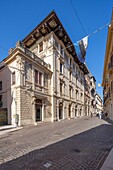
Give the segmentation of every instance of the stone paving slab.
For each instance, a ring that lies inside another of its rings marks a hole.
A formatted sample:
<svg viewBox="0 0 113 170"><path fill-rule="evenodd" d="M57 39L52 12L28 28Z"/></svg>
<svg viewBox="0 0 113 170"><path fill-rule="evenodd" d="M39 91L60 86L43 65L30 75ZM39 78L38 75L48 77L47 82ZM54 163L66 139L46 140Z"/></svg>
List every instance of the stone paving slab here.
<svg viewBox="0 0 113 170"><path fill-rule="evenodd" d="M84 118L78 119L68 120L52 123L34 126L25 127L20 131L8 133L7 136L0 139L0 170L47 170L45 169L52 170L100 170L111 149L113 146L113 125L107 122L108 121L101 120L95 117L91 118Z"/></svg>

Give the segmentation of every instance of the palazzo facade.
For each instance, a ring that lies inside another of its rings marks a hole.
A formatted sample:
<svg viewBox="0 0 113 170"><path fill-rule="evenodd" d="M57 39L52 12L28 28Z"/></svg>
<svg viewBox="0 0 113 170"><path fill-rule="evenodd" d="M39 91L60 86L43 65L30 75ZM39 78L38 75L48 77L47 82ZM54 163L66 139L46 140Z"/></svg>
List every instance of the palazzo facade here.
<svg viewBox="0 0 113 170"><path fill-rule="evenodd" d="M16 115L18 115L19 119L19 125L35 124L41 121L57 121L63 119L68 119L78 117L85 116L84 107L85 109L85 77L89 72L85 63L80 62L77 56L75 48L72 42L60 21L54 11L52 11L30 34L21 41L18 41L15 48L11 48L9 51L9 56L4 59L3 64L0 68L0 82L2 82L2 86L1 93L3 104L1 108L6 108L7 112L7 119L8 124L14 124ZM90 110L88 110L89 114L90 116Z"/></svg>

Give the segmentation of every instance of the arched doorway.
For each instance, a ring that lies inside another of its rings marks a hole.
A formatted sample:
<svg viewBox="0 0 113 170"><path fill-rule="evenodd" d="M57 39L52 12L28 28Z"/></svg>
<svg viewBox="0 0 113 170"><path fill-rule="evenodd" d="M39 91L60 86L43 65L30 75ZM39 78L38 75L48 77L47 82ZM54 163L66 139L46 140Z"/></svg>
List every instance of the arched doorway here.
<svg viewBox="0 0 113 170"><path fill-rule="evenodd" d="M63 117L63 103L59 103L59 119L62 119Z"/></svg>

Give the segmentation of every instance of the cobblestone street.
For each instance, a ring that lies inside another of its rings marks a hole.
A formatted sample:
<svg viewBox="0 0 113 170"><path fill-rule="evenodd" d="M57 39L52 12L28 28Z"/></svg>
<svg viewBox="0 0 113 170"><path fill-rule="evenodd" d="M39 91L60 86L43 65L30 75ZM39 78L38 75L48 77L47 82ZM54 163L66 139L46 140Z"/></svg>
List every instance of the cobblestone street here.
<svg viewBox="0 0 113 170"><path fill-rule="evenodd" d="M0 137L0 170L47 170L45 169L52 170L100 170L101 167L113 146L113 125L107 122L96 117L91 118L89 117L85 117L83 118L74 119L68 120L64 120L59 122L49 123L41 123L36 126L29 126L25 127L19 131L11 132Z"/></svg>

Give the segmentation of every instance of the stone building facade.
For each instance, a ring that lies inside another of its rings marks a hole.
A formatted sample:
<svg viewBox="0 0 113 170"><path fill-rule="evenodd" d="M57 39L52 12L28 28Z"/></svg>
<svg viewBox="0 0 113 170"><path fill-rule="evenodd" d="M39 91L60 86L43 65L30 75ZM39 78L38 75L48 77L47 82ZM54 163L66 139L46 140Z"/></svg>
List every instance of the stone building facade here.
<svg viewBox="0 0 113 170"><path fill-rule="evenodd" d="M92 114L90 113L95 114L96 112L96 81L94 77L90 72L89 70L89 73L85 75L85 81L84 88L85 86L84 95L85 93L84 98L84 110L85 116L89 116Z"/></svg>
<svg viewBox="0 0 113 170"><path fill-rule="evenodd" d="M104 104L103 108L105 113L107 112L108 113L108 117L112 120L113 120L113 23L112 21L108 28L108 32L106 46L106 50L104 62L103 79L102 85L103 87L103 97L104 103L102 104ZM112 19L111 19L113 22L113 9L112 12Z"/></svg>
<svg viewBox="0 0 113 170"><path fill-rule="evenodd" d="M4 66L0 70L0 81L4 84L7 80L7 87L3 87L6 88L0 92L3 97L4 108L7 108L8 116L8 123L14 124L15 120L15 114L19 115L19 125L34 124L40 121L55 121L63 119L67 119L78 117L85 116L84 111L84 107L86 102L85 95L85 76L90 72L87 68L86 64L82 63L79 61L73 44L57 16L53 10L30 34L21 41L18 41L15 48L10 49L9 56L4 59ZM93 78L90 77L90 80L93 84ZM89 115L91 110L89 108L88 115ZM5 75L8 78L4 79Z"/></svg>
<svg viewBox="0 0 113 170"><path fill-rule="evenodd" d="M5 64L3 68L0 69L0 77L2 77L2 83L3 83L1 92L3 100L3 108L7 108L8 120L8 124L14 124L16 115L20 116L19 117L19 125L33 124L37 122L37 121L41 121L45 120L50 122L52 118L51 113L51 88L49 88L51 81L51 77L52 73L50 69L50 65L46 64L44 61L39 58L34 54L27 49L23 47L21 43L19 42L18 42L15 49L14 48L12 52L11 53L4 61ZM6 86L3 85L6 84Z"/></svg>

